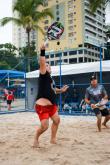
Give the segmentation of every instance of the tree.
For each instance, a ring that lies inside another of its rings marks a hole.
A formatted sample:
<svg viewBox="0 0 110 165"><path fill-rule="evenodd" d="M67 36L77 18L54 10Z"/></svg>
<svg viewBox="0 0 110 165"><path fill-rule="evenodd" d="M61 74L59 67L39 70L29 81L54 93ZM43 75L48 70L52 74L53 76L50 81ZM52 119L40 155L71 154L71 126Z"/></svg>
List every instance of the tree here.
<svg viewBox="0 0 110 165"><path fill-rule="evenodd" d="M11 21L12 21L19 26L22 26L26 31L28 39L28 71L30 71L30 64L29 60L30 52L30 32L33 30L40 30L43 34L43 31L41 27L40 27L38 23L39 23L39 21L46 16L51 16L49 17L53 18L53 15L50 9L48 8L45 9L41 11L39 11L39 6L44 6L44 4L45 0L17 0L14 4L13 8L13 12L17 12L18 13L18 17L17 18L13 17L6 17L2 19L1 19L0 23L1 21L1 26L3 26L10 22Z"/></svg>
<svg viewBox="0 0 110 165"><path fill-rule="evenodd" d="M20 67L19 65L18 67L19 61L19 60L16 56L16 51L18 50L14 45L10 43L5 43L7 44L0 44L0 69L18 69L19 71Z"/></svg>
<svg viewBox="0 0 110 165"><path fill-rule="evenodd" d="M100 7L101 4L106 4L107 5L110 1L110 0L89 0L90 4L91 11L94 12L96 11L98 7Z"/></svg>
<svg viewBox="0 0 110 165"><path fill-rule="evenodd" d="M0 62L0 70L7 70L11 69L10 65L5 61L1 61L3 62Z"/></svg>
<svg viewBox="0 0 110 165"><path fill-rule="evenodd" d="M35 43L33 40L30 44L30 55L31 59L30 57L30 63L31 69L32 71L38 69L38 60L36 48ZM27 57L28 51L28 45L24 46L26 47L19 48L19 55L22 60L24 60L25 64L27 63L27 59L26 61ZM25 68L26 70L27 72L27 67Z"/></svg>
<svg viewBox="0 0 110 165"><path fill-rule="evenodd" d="M13 44L9 43L4 43L6 44L0 44L0 50L8 51L8 54L15 55L16 55L16 51L18 51L18 50Z"/></svg>

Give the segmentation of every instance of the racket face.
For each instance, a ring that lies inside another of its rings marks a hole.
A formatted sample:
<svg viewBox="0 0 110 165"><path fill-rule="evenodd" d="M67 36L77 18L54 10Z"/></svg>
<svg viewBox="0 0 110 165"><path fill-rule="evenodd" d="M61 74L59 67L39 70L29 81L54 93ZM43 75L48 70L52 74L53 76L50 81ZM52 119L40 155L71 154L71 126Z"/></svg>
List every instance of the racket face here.
<svg viewBox="0 0 110 165"><path fill-rule="evenodd" d="M63 25L59 22L54 22L48 29L47 34L47 38L50 40L58 40L60 38L64 31L64 29Z"/></svg>
<svg viewBox="0 0 110 165"><path fill-rule="evenodd" d="M100 105L104 105L109 101L106 99L102 99L100 103Z"/></svg>

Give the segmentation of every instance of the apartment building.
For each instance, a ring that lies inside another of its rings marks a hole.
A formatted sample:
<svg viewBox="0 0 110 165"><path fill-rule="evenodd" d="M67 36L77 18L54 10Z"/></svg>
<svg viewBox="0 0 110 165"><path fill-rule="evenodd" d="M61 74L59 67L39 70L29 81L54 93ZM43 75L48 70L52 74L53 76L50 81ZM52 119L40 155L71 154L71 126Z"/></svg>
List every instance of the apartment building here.
<svg viewBox="0 0 110 165"><path fill-rule="evenodd" d="M59 64L60 56L62 57L62 63L68 63L66 64L72 63L87 62L98 61L100 58L100 46L104 44L106 42L105 27L105 6L103 5L99 8L97 10L93 15L90 10L89 0L45 0L44 7L40 9L51 8L54 15L54 20L53 20L49 17L48 16L43 19L39 24L43 29L46 32L51 23L55 21L59 21L63 24L64 28L65 28L64 33L59 41L49 41L49 42L46 54L47 56L47 60L51 65L55 65ZM14 36L13 34L13 39L14 43L16 42L17 44L21 46L21 45L25 44L26 39L25 32L22 31L23 29L14 26L15 29L13 30ZM40 48L41 43L45 40L45 38L40 31L39 32L38 30L37 35L33 34L33 38L36 40L36 44L38 51ZM59 45L56 43L60 43Z"/></svg>
<svg viewBox="0 0 110 165"><path fill-rule="evenodd" d="M26 46L28 39L27 34L25 29L22 28L24 27L17 26L17 25L13 23L12 28L12 41L13 43L17 48L21 48ZM30 37L30 42L33 42L31 41L35 42L36 45L37 32L33 30L32 32L31 30ZM18 17L18 13L16 12L14 12L13 15L13 17L17 18ZM16 1L17 0L12 0L12 6Z"/></svg>

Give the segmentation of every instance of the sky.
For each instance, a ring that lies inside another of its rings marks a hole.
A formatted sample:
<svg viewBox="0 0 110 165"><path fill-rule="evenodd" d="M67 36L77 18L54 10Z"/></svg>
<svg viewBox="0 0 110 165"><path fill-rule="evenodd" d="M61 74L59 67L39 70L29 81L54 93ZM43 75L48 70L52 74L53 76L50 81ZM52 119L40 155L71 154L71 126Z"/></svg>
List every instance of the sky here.
<svg viewBox="0 0 110 165"><path fill-rule="evenodd" d="M12 27L11 23L7 24L6 26L2 27L0 27L0 43L3 43L12 42ZM12 7L11 9L12 5L12 0L0 0L0 19L4 17L8 17L7 16L9 17L12 16Z"/></svg>
<svg viewBox="0 0 110 165"><path fill-rule="evenodd" d="M10 22L9 24L3 27L0 27L0 43L3 43L12 42L12 26ZM11 16L12 16L12 0L0 0L0 19L4 17ZM106 23L110 23L110 4L107 8L106 13L107 13L106 16Z"/></svg>

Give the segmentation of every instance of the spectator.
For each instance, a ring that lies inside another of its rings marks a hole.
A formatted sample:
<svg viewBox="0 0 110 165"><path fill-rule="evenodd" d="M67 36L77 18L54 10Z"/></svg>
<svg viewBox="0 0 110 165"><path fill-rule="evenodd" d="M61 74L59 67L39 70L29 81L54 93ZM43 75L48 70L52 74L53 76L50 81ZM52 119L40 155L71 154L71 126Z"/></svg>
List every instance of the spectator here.
<svg viewBox="0 0 110 165"><path fill-rule="evenodd" d="M14 96L12 92L10 91L9 91L6 98L7 100L8 111L9 110L11 110L11 104L13 100L14 102Z"/></svg>

